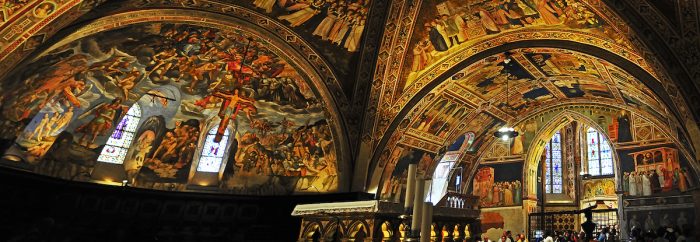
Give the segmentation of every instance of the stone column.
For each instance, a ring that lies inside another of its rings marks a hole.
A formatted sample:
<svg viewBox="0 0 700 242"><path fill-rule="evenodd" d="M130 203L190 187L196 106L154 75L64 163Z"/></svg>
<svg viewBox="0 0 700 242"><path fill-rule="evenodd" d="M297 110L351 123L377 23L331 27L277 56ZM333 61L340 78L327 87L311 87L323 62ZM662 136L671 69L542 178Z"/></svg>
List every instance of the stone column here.
<svg viewBox="0 0 700 242"><path fill-rule="evenodd" d="M619 191L617 192L618 214L618 225L619 229L618 233L620 236L620 240L622 241L626 241L629 237L629 229L627 225L627 221L624 206L624 198L623 200L624 191Z"/></svg>

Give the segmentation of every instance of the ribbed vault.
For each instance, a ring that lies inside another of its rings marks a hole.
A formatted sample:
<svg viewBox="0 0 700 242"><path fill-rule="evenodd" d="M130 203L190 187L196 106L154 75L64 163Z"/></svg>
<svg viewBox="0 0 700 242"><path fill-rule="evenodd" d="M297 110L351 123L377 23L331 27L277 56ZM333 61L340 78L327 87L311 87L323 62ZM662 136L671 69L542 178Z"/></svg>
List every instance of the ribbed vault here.
<svg viewBox="0 0 700 242"><path fill-rule="evenodd" d="M575 109L581 106L606 106L639 114L651 120L686 152L687 157L692 157L692 145L683 131L683 123L673 117L672 110L657 93L648 87L654 83L642 81L620 67L600 58L576 51L557 48L516 48L480 59L463 68L453 72L415 102L414 106L405 108L406 114L397 125L381 155L370 181L371 189L394 172L383 170L392 168L396 161L391 159L387 151L399 147L406 149L415 149L438 155L459 136L467 132L475 133L475 149L470 156L474 164L493 139L492 132L506 124L516 127L532 116L554 108L563 109Z"/></svg>

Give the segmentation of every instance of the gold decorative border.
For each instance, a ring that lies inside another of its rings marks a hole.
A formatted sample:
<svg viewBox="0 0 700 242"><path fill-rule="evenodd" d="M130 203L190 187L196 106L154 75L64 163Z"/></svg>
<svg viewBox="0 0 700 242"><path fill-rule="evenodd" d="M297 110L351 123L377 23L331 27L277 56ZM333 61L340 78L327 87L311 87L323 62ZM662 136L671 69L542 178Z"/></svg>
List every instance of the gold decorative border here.
<svg viewBox="0 0 700 242"><path fill-rule="evenodd" d="M25 10L25 16L19 16L15 21L7 22L3 27L8 26L4 31L0 31L0 61L3 61L29 38L40 31L45 26L46 26L65 13L82 2L82 0L72 0L57 7L50 15L45 18L41 19L34 17L33 10L37 4L33 4L29 12Z"/></svg>

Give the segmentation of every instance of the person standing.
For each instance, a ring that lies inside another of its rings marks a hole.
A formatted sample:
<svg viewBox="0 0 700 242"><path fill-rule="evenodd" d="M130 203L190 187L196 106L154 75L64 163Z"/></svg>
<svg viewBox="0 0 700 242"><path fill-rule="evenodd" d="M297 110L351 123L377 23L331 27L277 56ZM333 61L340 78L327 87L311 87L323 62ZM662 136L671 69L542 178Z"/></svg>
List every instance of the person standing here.
<svg viewBox="0 0 700 242"><path fill-rule="evenodd" d="M505 182L503 185L503 190L502 188L503 193L504 205L506 206L510 206L514 204L513 197L512 188L511 190L511 185L509 182Z"/></svg>
<svg viewBox="0 0 700 242"><path fill-rule="evenodd" d="M661 190L661 186L660 179L659 175L656 170L650 170L649 173L650 185L652 193L659 193Z"/></svg>
<svg viewBox="0 0 700 242"><path fill-rule="evenodd" d="M515 240L513 239L511 231L506 231L505 236L506 234L507 242L515 242Z"/></svg>
<svg viewBox="0 0 700 242"><path fill-rule="evenodd" d="M438 29L436 21L432 20L430 23L426 23L426 29L428 32L429 38L431 43L436 51L441 52L447 51L448 47L445 39Z"/></svg>
<svg viewBox="0 0 700 242"><path fill-rule="evenodd" d="M678 182L678 187L681 192L686 192L688 188L688 184L686 179L686 175L685 171L681 170L682 171L678 171L679 175ZM677 167L676 170L678 170Z"/></svg>
<svg viewBox="0 0 700 242"><path fill-rule="evenodd" d="M624 172L623 179L623 190L624 194L629 194L630 188L629 181L630 183L630 174L628 172Z"/></svg>
<svg viewBox="0 0 700 242"><path fill-rule="evenodd" d="M674 185L674 176L673 171L663 168L662 170L662 174L659 174L664 177L664 183L661 184L663 188L662 191L665 192L670 191L673 189Z"/></svg>
<svg viewBox="0 0 700 242"><path fill-rule="evenodd" d="M639 196L643 195L643 182L644 172L640 171L641 172L637 172L636 177L635 183L636 187L637 195Z"/></svg>
<svg viewBox="0 0 700 242"><path fill-rule="evenodd" d="M598 242L608 242L608 228L606 227L604 227L600 233L597 239Z"/></svg>
<svg viewBox="0 0 700 242"><path fill-rule="evenodd" d="M554 242L554 240L552 236L551 237L551 233L550 231L546 231L545 233L543 242Z"/></svg>
<svg viewBox="0 0 700 242"><path fill-rule="evenodd" d="M651 175L650 173L646 173L645 175L644 173L640 176L642 176L642 183L643 193L641 193L645 196L649 196L652 194Z"/></svg>
<svg viewBox="0 0 700 242"><path fill-rule="evenodd" d="M636 196L638 195L637 188L636 180L637 180L636 172L631 172L629 176L628 183L629 181L628 187L630 196Z"/></svg>
<svg viewBox="0 0 700 242"><path fill-rule="evenodd" d="M413 49L413 62L411 70L412 71L416 72L425 69L430 61L429 51L428 48L428 44L429 40L423 40L416 43L416 44Z"/></svg>
<svg viewBox="0 0 700 242"><path fill-rule="evenodd" d="M459 38L458 37L459 31L459 27L452 17L451 19L449 15L442 15L440 18L440 23L443 27L445 32L446 39L445 37L447 43L450 48L456 45L460 44Z"/></svg>

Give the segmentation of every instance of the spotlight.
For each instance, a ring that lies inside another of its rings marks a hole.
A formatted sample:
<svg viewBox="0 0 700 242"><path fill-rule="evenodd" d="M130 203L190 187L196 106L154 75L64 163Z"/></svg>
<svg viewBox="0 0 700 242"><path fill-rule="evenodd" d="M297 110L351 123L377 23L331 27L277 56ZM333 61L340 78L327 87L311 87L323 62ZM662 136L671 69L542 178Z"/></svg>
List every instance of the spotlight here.
<svg viewBox="0 0 700 242"><path fill-rule="evenodd" d="M511 138L517 137L519 134L514 128L510 127L503 127L494 133L494 135L495 137L500 138L504 141L506 141L510 139Z"/></svg>

